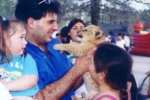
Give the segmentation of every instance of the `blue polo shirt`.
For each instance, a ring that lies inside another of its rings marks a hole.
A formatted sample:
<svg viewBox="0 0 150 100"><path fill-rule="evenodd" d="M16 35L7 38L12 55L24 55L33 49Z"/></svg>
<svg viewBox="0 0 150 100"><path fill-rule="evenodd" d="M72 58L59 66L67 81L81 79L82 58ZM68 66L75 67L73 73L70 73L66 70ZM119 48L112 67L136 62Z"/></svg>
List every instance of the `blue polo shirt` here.
<svg viewBox="0 0 150 100"><path fill-rule="evenodd" d="M31 43L28 43L26 49L27 52L33 57L36 62L38 70L39 75L39 79L38 84L39 88L42 89L49 84L54 82L55 81L59 80L61 78L70 70L72 66L71 61L69 61L67 57L62 53L61 53L58 51L54 49L53 48L54 45L59 42L57 39L52 39L52 40L44 45L48 48L48 52L45 52L40 49L36 46ZM71 96L73 93L73 91L69 91L62 99L63 100L71 100Z"/></svg>

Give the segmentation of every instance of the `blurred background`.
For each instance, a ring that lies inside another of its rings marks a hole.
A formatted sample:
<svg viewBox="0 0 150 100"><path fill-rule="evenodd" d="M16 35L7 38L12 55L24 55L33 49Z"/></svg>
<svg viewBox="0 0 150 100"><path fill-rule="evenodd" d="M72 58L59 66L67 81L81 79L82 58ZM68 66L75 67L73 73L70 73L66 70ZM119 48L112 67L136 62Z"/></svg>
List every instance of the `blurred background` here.
<svg viewBox="0 0 150 100"><path fill-rule="evenodd" d="M60 22L60 26L64 26L66 24L72 19L76 17L79 18L83 19L86 23L92 23L97 25L101 25L101 26L106 33L112 33L110 32L119 33L116 31L121 31L129 33L132 33L132 27L133 23L139 20L145 23L146 24L150 23L150 0L58 0L62 5L61 18ZM0 0L0 15L4 17L2 18L9 18L14 17L14 13L15 7L17 0Z"/></svg>

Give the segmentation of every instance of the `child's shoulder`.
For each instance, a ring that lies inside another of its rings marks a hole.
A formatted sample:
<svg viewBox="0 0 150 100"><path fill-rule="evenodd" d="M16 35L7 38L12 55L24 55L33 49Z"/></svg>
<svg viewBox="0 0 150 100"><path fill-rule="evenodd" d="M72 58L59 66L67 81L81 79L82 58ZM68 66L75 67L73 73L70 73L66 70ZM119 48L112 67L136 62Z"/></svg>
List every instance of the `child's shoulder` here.
<svg viewBox="0 0 150 100"><path fill-rule="evenodd" d="M115 94L110 92L105 92L107 93L100 93L95 96L94 97L92 100L119 100L119 99Z"/></svg>
<svg viewBox="0 0 150 100"><path fill-rule="evenodd" d="M26 63L35 62L34 58L28 53L27 53L20 58Z"/></svg>
<svg viewBox="0 0 150 100"><path fill-rule="evenodd" d="M28 53L27 53L23 55L22 58L27 59L33 59L33 57Z"/></svg>

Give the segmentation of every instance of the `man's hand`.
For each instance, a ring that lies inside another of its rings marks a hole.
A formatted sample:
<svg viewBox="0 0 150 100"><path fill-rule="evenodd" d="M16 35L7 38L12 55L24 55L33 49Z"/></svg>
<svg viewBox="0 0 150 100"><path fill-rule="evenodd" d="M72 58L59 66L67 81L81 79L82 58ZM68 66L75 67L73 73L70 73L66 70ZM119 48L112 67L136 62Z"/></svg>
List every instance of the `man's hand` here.
<svg viewBox="0 0 150 100"><path fill-rule="evenodd" d="M45 100L44 97L43 91L41 91L37 93L33 98L35 100Z"/></svg>
<svg viewBox="0 0 150 100"><path fill-rule="evenodd" d="M75 66L77 71L78 69L79 73L80 71L82 75L84 75L82 74L88 71L89 71L89 67L92 66L93 66L93 53L94 53L96 48L95 48L91 50L90 50L86 56L78 57L76 60L76 62L74 68Z"/></svg>
<svg viewBox="0 0 150 100"><path fill-rule="evenodd" d="M82 77L83 74L89 70L89 66L92 64L93 58L92 59L94 50L94 48L92 52L91 50L87 55L88 56L79 57L76 62L74 67L72 67L72 69L62 78L50 84L34 97L37 99L40 100L58 100L73 86L77 79L80 79L78 78Z"/></svg>
<svg viewBox="0 0 150 100"><path fill-rule="evenodd" d="M58 91L53 91L57 89L55 86L56 85L52 86L54 84L52 84L50 85L49 85L42 90L34 96L34 100L59 100L55 94L56 93L53 93ZM57 84L57 83L56 82L56 84Z"/></svg>

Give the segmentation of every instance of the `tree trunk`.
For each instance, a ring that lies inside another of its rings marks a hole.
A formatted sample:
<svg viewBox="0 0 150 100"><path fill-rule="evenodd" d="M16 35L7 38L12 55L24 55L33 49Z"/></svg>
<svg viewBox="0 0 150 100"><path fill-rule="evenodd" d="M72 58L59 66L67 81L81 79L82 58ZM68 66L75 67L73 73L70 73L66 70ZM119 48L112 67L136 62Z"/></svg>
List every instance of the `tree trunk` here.
<svg viewBox="0 0 150 100"><path fill-rule="evenodd" d="M99 24L100 12L100 4L101 0L90 0L91 2L91 23L95 25L98 25Z"/></svg>

